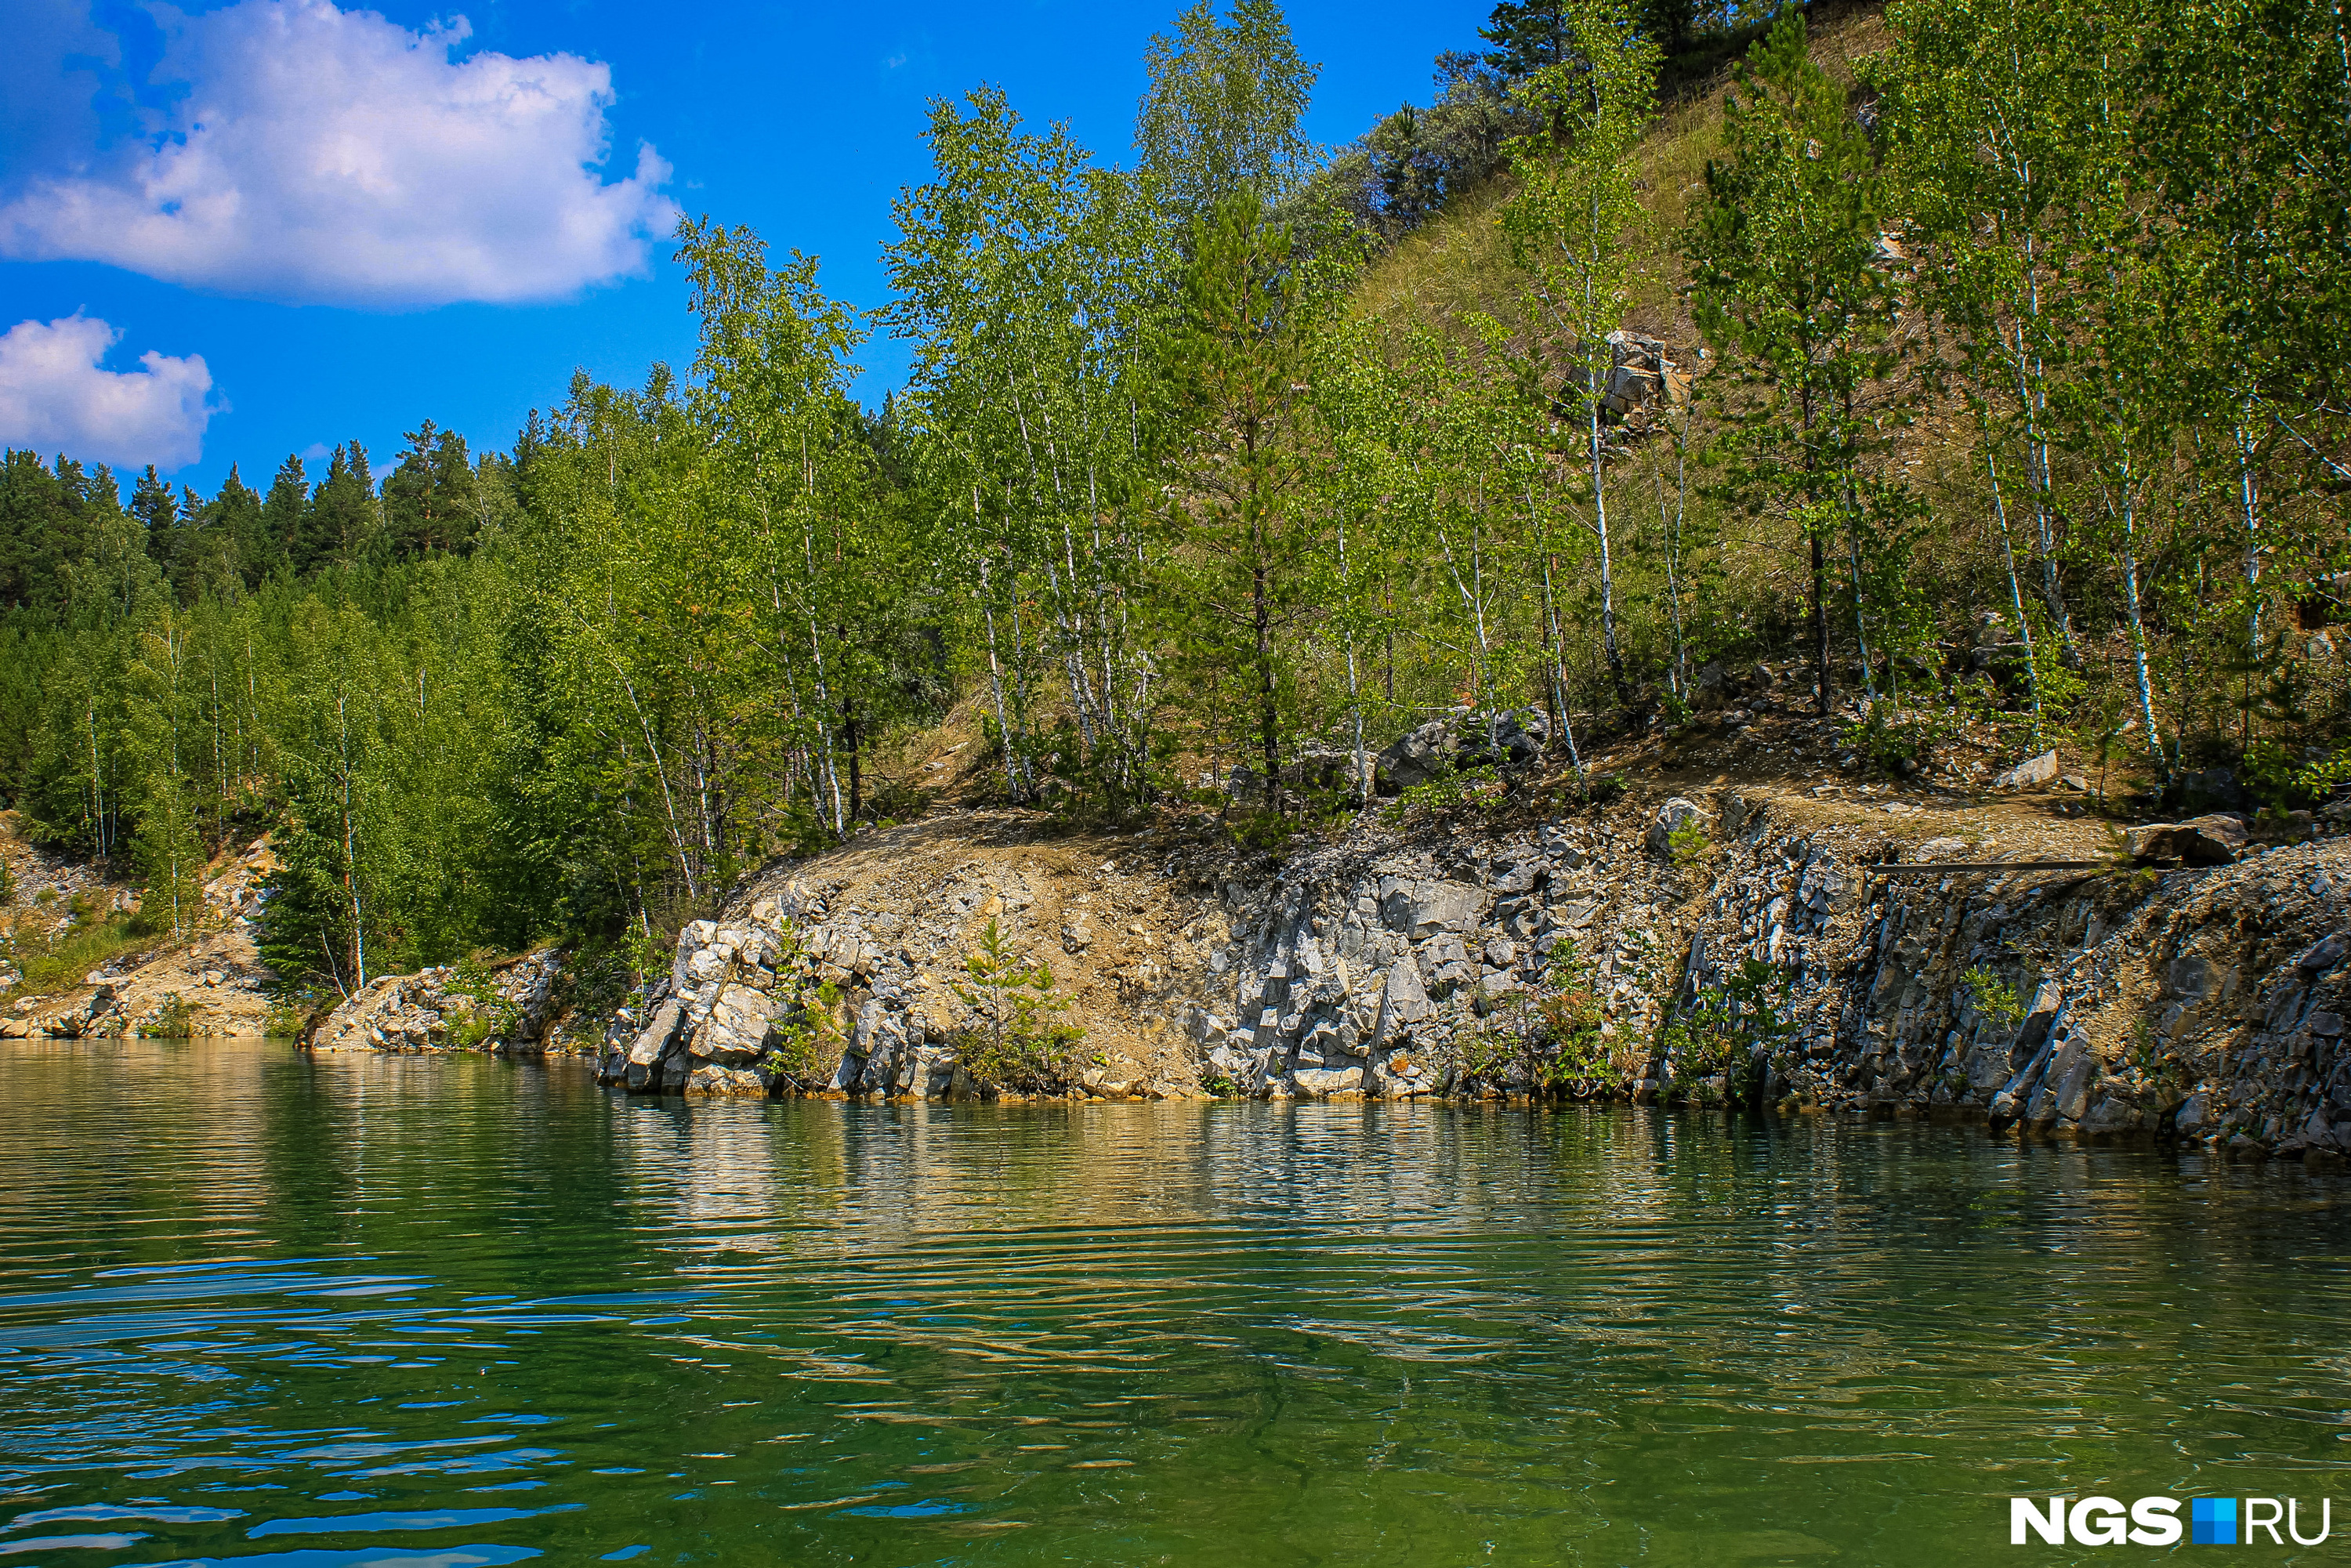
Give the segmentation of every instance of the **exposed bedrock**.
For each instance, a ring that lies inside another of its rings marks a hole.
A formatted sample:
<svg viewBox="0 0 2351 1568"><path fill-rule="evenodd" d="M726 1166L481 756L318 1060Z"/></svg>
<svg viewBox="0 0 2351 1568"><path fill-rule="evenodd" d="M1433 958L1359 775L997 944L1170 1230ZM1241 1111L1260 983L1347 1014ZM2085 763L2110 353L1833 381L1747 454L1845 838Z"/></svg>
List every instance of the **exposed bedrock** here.
<svg viewBox="0 0 2351 1568"><path fill-rule="evenodd" d="M1535 1018L1570 968L1598 1008L1619 1076L1600 1089L1638 1096L1689 1091L1660 1026L1756 959L1769 966L1786 1030L1769 1053L1768 1096L1832 1108L1936 1110L2086 1134L2175 1134L2286 1153L2351 1148L2351 1055L2342 1046L2351 849L2342 840L2252 849L2231 863L2197 866L2235 836L2208 821L2171 850L2191 864L2170 872L1964 872L1890 879L1863 870L1888 847L1882 832L1782 821L1772 806L1730 792L1616 808L1506 833L1363 831L1268 871L1177 849L1160 866L1092 869L1092 855L1026 860L1017 845L950 868L871 838L844 852L902 874L842 874L829 857L749 878L717 918L685 928L670 976L613 1027L601 1073L642 1092L947 1097L989 1093L958 1059L969 1010L952 988L978 927L993 918L1025 949L1095 974L1074 1018L1090 1031L1068 1089L1081 1095L1414 1096L1542 1092L1545 1049L1497 1052L1491 1043ZM828 985L830 1029L810 1030L812 1000ZM1956 843L1928 843L1925 860L1955 859ZM1108 970L1106 933L1129 945ZM811 1032L832 1047L810 1064Z"/></svg>

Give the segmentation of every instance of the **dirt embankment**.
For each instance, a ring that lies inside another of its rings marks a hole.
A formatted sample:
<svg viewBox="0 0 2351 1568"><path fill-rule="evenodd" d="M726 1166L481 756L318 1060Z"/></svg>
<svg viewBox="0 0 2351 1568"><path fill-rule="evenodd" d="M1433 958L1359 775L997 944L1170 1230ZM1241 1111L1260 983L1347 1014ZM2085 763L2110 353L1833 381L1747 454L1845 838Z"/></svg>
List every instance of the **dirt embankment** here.
<svg viewBox="0 0 2351 1568"><path fill-rule="evenodd" d="M26 841L11 813L0 814L0 859L7 868L8 897L0 908L12 961L0 969L0 1039L107 1037L145 1033L217 1037L262 1036L269 1018L268 975L255 946L254 917L259 914L261 885L276 864L266 837L218 856L206 869L203 887L204 907L192 939L175 943L141 922L139 888L109 867L57 857Z"/></svg>

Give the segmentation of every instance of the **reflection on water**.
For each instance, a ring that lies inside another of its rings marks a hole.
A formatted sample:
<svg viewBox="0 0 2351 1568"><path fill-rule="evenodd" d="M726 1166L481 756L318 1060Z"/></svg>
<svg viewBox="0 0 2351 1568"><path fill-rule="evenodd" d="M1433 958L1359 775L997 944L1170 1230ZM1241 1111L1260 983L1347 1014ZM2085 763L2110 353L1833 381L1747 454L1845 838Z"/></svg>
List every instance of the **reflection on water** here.
<svg viewBox="0 0 2351 1568"><path fill-rule="evenodd" d="M2120 1150L1997 1144L1972 1131L1805 1120L1763 1124L1615 1111L1534 1115L1407 1105L984 1107L629 1103L568 1067L405 1058L306 1060L276 1045L61 1042L11 1048L0 1142L0 1562L452 1564L526 1561L1017 1563L1967 1562L2006 1555L2009 1494L2337 1495L2351 1419L2351 1185L2332 1176Z"/></svg>

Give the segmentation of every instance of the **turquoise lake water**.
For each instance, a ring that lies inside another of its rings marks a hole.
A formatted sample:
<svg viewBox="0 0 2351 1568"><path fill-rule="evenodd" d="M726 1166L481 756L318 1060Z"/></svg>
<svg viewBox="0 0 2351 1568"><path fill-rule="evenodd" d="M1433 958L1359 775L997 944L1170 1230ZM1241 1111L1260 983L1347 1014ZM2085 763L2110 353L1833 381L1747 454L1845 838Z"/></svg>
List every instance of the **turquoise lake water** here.
<svg viewBox="0 0 2351 1568"><path fill-rule="evenodd" d="M1973 1129L1810 1118L1761 1123L1616 1109L1539 1113L1396 1105L1134 1104L1011 1108L625 1101L569 1063L304 1057L277 1043L34 1042L5 1047L0 1151L0 1565L195 1563L413 1568L517 1563L998 1564L1929 1563L2145 1560L2155 1551L2010 1546L2010 1495L2331 1496L2338 1527L2328 1545L2230 1555L2313 1563L2351 1557L2351 1178L2138 1149L2018 1145Z"/></svg>

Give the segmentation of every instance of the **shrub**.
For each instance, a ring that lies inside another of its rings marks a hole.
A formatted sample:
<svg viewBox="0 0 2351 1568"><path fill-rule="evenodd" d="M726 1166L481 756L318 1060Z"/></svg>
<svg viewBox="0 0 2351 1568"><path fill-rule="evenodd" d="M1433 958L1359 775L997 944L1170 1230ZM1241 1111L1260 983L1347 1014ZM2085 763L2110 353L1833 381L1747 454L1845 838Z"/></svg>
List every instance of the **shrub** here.
<svg viewBox="0 0 2351 1568"><path fill-rule="evenodd" d="M1667 841L1669 857L1675 865L1686 869L1696 865L1707 858L1712 848L1711 841L1701 821L1692 816L1668 832Z"/></svg>
<svg viewBox="0 0 2351 1568"><path fill-rule="evenodd" d="M821 977L792 923L787 922L778 933L778 950L773 961L778 995L783 1000L772 1025L774 1041L761 1060L767 1070L789 1079L803 1090L832 1075L849 1042L841 991L835 983Z"/></svg>
<svg viewBox="0 0 2351 1568"><path fill-rule="evenodd" d="M1489 763L1441 772L1427 783L1405 789L1383 813L1386 821L1398 823L1416 813L1441 814L1466 806L1485 809L1499 805L1506 792L1498 768Z"/></svg>
<svg viewBox="0 0 2351 1568"><path fill-rule="evenodd" d="M140 1026L137 1033L147 1038L177 1039L188 1038L193 1032L193 1009L180 993L171 992L149 1020Z"/></svg>
<svg viewBox="0 0 2351 1568"><path fill-rule="evenodd" d="M992 919L979 932L977 948L965 957L966 978L952 988L975 1016L957 1040L958 1060L975 1080L998 1088L1044 1093L1066 1085L1073 1050L1084 1031L1061 1020L1071 1003L1057 990L1050 967L1014 955L999 925Z"/></svg>
<svg viewBox="0 0 2351 1568"><path fill-rule="evenodd" d="M1795 1033L1795 1024L1784 1015L1790 989L1790 977L1763 959L1749 958L1718 986L1702 989L1688 1008L1665 1023L1658 1042L1672 1083L1684 1086L1722 1076L1726 1098L1734 1103L1759 1101L1768 1071L1776 1065Z"/></svg>
<svg viewBox="0 0 2351 1568"><path fill-rule="evenodd" d="M468 956L458 964L446 988L469 1003L463 1016L453 1019L448 1035L453 1044L466 1050L480 1048L490 1040L510 1037L520 1022L520 1007L502 994L496 975L475 956Z"/></svg>
<svg viewBox="0 0 2351 1568"><path fill-rule="evenodd" d="M1972 1006L1978 1014L2002 1030L2011 1030L2021 1023L2026 1013L2026 1007L2016 988L1989 968L1979 966L1970 969L1963 977Z"/></svg>
<svg viewBox="0 0 2351 1568"><path fill-rule="evenodd" d="M41 996L81 985L85 975L136 947L144 934L134 916L115 915L105 919L80 918L59 932L29 935L18 931L15 943L23 996ZM78 899L75 905L87 916L88 909Z"/></svg>

